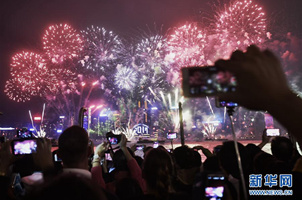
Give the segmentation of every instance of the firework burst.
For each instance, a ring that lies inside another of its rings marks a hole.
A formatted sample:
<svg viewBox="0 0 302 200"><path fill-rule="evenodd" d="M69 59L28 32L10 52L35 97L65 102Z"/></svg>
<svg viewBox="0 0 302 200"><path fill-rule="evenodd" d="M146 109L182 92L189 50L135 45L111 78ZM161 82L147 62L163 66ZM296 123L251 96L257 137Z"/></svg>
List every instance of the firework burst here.
<svg viewBox="0 0 302 200"><path fill-rule="evenodd" d="M47 62L48 69L48 73L46 77L45 75L44 85L45 89L44 93L47 93L56 94L60 91L62 87L70 91L74 91L76 87L77 83L78 76L75 72L72 67L72 63L66 61L60 64L48 63Z"/></svg>
<svg viewBox="0 0 302 200"><path fill-rule="evenodd" d="M6 85L5 90L10 99L17 101L28 101L30 96L34 96L41 95L42 87L47 71L45 61L41 55L31 52L22 52L15 54L12 58L11 69L11 73L12 79L8 80ZM24 97L24 100L21 99Z"/></svg>
<svg viewBox="0 0 302 200"><path fill-rule="evenodd" d="M51 26L46 30L44 35L43 38L43 47L50 60L54 63L62 63L63 61L77 57L83 48L83 42L81 38L80 34L77 33L77 31L67 24L58 24L60 25L55 25Z"/></svg>
<svg viewBox="0 0 302 200"><path fill-rule="evenodd" d="M140 66L147 69L151 69L158 73L160 73L162 69L164 69L166 64L165 60L165 56L167 52L166 48L167 46L167 40L164 36L160 35L155 35L150 37L148 36L143 38L140 43L138 43L136 48L135 53L138 58L138 62Z"/></svg>
<svg viewBox="0 0 302 200"><path fill-rule="evenodd" d="M155 26L155 32L152 32L148 27L149 31L147 32L140 30L140 37L134 49L134 61L130 64L138 71L139 87L136 95L142 98L151 100L153 96L148 88L151 88L156 91L161 90L169 86L166 80L167 73L168 69L168 63L165 59L168 52L167 49L167 39L165 35L161 34L161 30L158 31Z"/></svg>
<svg viewBox="0 0 302 200"><path fill-rule="evenodd" d="M6 81L5 89L4 91L9 98L10 99L17 102L25 102L30 100L32 96L30 91L23 85L23 86L19 84L17 79L8 79L10 80Z"/></svg>
<svg viewBox="0 0 302 200"><path fill-rule="evenodd" d="M229 56L230 53L236 49L244 49L248 46L252 44L261 44L265 41L266 35L266 21L265 14L262 8L256 4L253 3L252 0L236 0L236 1L219 13L216 17L216 25L215 29L218 35L219 39L217 40L221 42L220 49L223 51L222 56Z"/></svg>
<svg viewBox="0 0 302 200"><path fill-rule="evenodd" d="M81 61L84 66L88 69L95 71L99 70L103 71L107 68L112 66L117 60L122 52L124 48L122 41L119 36L115 34L111 31L109 31L104 28L97 27L91 26L92 27L87 29L81 32L85 41L84 42L83 57L85 57Z"/></svg>
<svg viewBox="0 0 302 200"><path fill-rule="evenodd" d="M199 30L195 23L190 23L175 29L174 33L170 37L168 41L168 49L170 53L167 55L166 59L173 60L176 64L177 69L174 69L178 71L180 67L197 65L201 65L205 64L204 50L206 43L206 35L203 31Z"/></svg>
<svg viewBox="0 0 302 200"><path fill-rule="evenodd" d="M136 86L137 82L137 72L131 68L127 67L118 66L117 69L117 71L114 78L115 82L115 84L119 89L123 89L130 90L134 88Z"/></svg>

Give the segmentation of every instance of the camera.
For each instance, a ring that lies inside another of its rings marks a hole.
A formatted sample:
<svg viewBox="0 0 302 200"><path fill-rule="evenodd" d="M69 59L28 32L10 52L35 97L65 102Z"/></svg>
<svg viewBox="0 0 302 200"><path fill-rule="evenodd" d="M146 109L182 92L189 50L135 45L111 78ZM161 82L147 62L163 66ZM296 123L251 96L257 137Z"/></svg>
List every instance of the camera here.
<svg viewBox="0 0 302 200"><path fill-rule="evenodd" d="M109 133L106 133L106 137L108 141L109 141L111 145L115 145L119 143L121 140L121 135L116 135L111 132L107 132Z"/></svg>
<svg viewBox="0 0 302 200"><path fill-rule="evenodd" d="M266 129L266 135L269 136L280 136L280 130L278 129Z"/></svg>
<svg viewBox="0 0 302 200"><path fill-rule="evenodd" d="M177 133L175 132L168 132L167 135L167 139L176 139L177 137Z"/></svg>
<svg viewBox="0 0 302 200"><path fill-rule="evenodd" d="M186 67L181 69L182 73L182 83L183 95L186 97L197 97L214 96L220 93L232 92L236 91L236 80L234 76L230 72L223 70L219 69L215 66L205 66L201 67Z"/></svg>
<svg viewBox="0 0 302 200"><path fill-rule="evenodd" d="M32 154L37 152L37 139L35 138L20 138L22 139L13 140L11 144L12 144L12 153L15 155L21 155Z"/></svg>
<svg viewBox="0 0 302 200"><path fill-rule="evenodd" d="M213 199L217 200L221 200L223 197L224 191L225 177L221 174L208 174L207 177L205 188L205 198L213 200Z"/></svg>
<svg viewBox="0 0 302 200"><path fill-rule="evenodd" d="M28 130L25 128L21 129L18 129L17 132L17 137L20 138L32 138L33 136L32 132Z"/></svg>

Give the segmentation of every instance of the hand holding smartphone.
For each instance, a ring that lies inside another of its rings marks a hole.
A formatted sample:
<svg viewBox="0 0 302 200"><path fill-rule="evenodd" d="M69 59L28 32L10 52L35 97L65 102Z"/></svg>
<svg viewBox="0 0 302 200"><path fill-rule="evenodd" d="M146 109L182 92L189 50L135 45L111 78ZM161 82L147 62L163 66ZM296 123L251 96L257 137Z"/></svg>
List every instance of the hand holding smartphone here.
<svg viewBox="0 0 302 200"><path fill-rule="evenodd" d="M207 177L205 191L205 197L206 199L217 200L221 200L224 196L224 192L225 188L224 187L225 179L224 175L220 174L208 174Z"/></svg>
<svg viewBox="0 0 302 200"><path fill-rule="evenodd" d="M108 141L111 145L117 145L121 140L121 135L116 135L111 132L108 132L106 135L106 137Z"/></svg>

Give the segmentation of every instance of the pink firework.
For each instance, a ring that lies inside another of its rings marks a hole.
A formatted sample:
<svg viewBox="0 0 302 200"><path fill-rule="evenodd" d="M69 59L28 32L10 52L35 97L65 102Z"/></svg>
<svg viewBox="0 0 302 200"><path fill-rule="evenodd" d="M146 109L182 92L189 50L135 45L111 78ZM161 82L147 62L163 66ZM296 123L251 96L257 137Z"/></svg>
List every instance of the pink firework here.
<svg viewBox="0 0 302 200"><path fill-rule="evenodd" d="M43 38L43 43L44 47L43 47L50 60L54 63L61 63L67 59L71 59L78 56L80 52L83 48L83 42L81 38L80 34L77 33L77 31L67 24L62 24L58 25L51 26L45 31Z"/></svg>
<svg viewBox="0 0 302 200"><path fill-rule="evenodd" d="M220 43L220 48L223 52L221 56L229 56L229 53L236 49L244 49L248 46L252 44L261 44L265 41L266 35L266 19L262 7L258 6L259 5L253 3L252 0L236 0L228 7L217 15L216 30L218 36L218 40L221 44Z"/></svg>
<svg viewBox="0 0 302 200"><path fill-rule="evenodd" d="M60 64L48 63L47 62L48 69L48 73L46 77L45 75L45 85L44 83L45 89L45 93L49 93L54 94L61 92L62 88L69 91L74 91L77 83L78 76L72 69L73 63L71 62L66 61Z"/></svg>
<svg viewBox="0 0 302 200"><path fill-rule="evenodd" d="M176 63L177 72L180 67L190 66L197 65L205 65L204 50L206 43L206 35L203 31L199 30L195 23L190 23L175 29L175 32L169 37L168 42L168 46L167 48L170 53L166 56L166 60L171 60Z"/></svg>
<svg viewBox="0 0 302 200"><path fill-rule="evenodd" d="M29 96L36 96L41 94L42 87L45 75L47 74L47 70L46 66L45 61L41 55L31 52L23 52L15 54L12 58L11 69L11 74L12 78L7 82L5 91L8 96L12 99L17 101L21 101L23 95L25 101L27 101Z"/></svg>
<svg viewBox="0 0 302 200"><path fill-rule="evenodd" d="M6 81L5 89L4 91L9 98L9 99L13 100L17 102L24 102L29 101L32 96L30 90L27 89L25 85L20 85L17 79L8 79L10 80Z"/></svg>

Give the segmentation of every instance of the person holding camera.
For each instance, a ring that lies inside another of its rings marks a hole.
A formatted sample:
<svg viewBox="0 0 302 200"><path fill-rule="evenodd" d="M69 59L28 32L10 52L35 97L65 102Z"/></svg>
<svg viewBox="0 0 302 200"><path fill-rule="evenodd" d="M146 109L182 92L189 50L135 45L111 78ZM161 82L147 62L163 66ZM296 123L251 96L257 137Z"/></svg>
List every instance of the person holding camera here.
<svg viewBox="0 0 302 200"><path fill-rule="evenodd" d="M302 145L301 123L299 119L302 114L302 101L300 97L291 90L288 84L280 62L276 56L271 51L267 50L262 51L256 46L253 45L248 47L246 52L236 51L232 54L230 60L218 60L215 65L234 74L237 81L237 88L235 92L231 93L226 93L218 95L221 100L236 102L242 106L252 110L263 110L267 111L285 127L291 135L293 135L301 147ZM294 199L301 199L302 195L300 188L302 184L302 169L301 164L302 158L300 157L297 161L292 173L293 173L293 183Z"/></svg>
<svg viewBox="0 0 302 200"><path fill-rule="evenodd" d="M262 51L256 46L253 45L248 47L246 52L240 51L239 50L234 52L229 60L218 60L215 65L234 74L237 81L237 88L235 92L229 93L222 93L218 95L220 100L236 102L240 105L252 110L266 110L284 126L297 140L301 147L302 142L301 124L298 120L302 113L302 101L300 97L292 91L288 85L285 75L282 69L281 64L277 57L269 50Z"/></svg>
<svg viewBox="0 0 302 200"><path fill-rule="evenodd" d="M122 133L120 142L118 144L120 149L115 152L113 156L113 161L115 169L112 173L113 173L114 180L113 182L105 183L103 176L103 172L107 172L102 170L101 161L102 157L103 159L108 147L104 142L96 147L95 153L93 161L93 166L91 170L92 175L92 179L103 188L113 193L117 192L116 191L116 184L120 181L125 178L131 178L137 181L137 182L143 191L145 190L145 184L142 178L142 171L140 167L134 158L133 152L131 155L131 150L126 146L127 142L126 136Z"/></svg>

